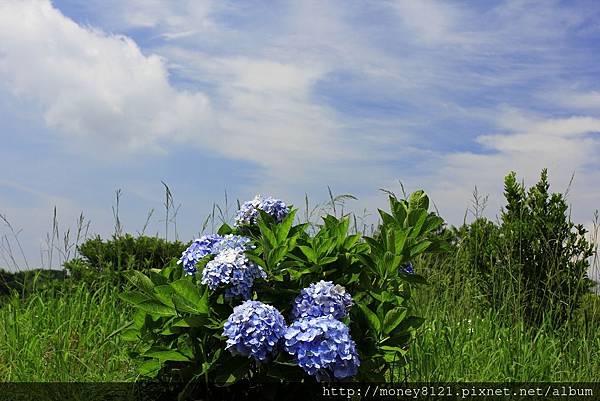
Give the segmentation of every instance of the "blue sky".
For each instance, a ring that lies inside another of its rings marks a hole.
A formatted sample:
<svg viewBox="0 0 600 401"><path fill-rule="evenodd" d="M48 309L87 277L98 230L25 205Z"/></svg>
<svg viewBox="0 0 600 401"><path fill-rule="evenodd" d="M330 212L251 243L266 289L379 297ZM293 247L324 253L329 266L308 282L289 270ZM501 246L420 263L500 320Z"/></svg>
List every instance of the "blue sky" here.
<svg viewBox="0 0 600 401"><path fill-rule="evenodd" d="M502 177L513 169L530 185L547 166L554 191L564 191L575 172L575 180L569 195L575 220L589 225L600 200L600 3L593 1L345 1L335 2L313 1L273 2L110 0L10 1L0 2L0 212L19 230L30 265L39 265L45 235L51 228L52 207L56 206L62 230L72 228L81 211L91 221L90 232L108 236L113 230L114 191L122 188L121 217L126 232L141 231L148 211L155 209L149 232L164 235L162 180L168 183L180 208L177 221L178 236L186 241L195 236L214 202L222 203L225 189L231 199L248 200L258 193L269 194L301 206L305 193L316 202L326 201L328 184L335 193L352 193L359 198L347 205L357 211L385 208L386 199L379 187L399 191L398 179L410 190L425 188L449 223L461 224L474 186L489 197L488 215L493 218L501 205ZM6 253L8 235L0 252Z"/></svg>

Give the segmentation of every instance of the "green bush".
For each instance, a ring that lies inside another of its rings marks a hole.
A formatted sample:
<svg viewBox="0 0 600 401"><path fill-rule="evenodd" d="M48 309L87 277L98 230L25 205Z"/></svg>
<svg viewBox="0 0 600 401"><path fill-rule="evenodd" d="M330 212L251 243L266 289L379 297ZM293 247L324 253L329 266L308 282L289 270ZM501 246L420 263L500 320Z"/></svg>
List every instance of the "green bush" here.
<svg viewBox="0 0 600 401"><path fill-rule="evenodd" d="M443 223L442 219L428 212L429 200L421 190L406 200L390 199L391 213L380 211L383 221L378 239L348 233L349 217L325 216L318 232L313 237L306 233L306 224L293 225L295 208L280 224L261 210L257 225L234 228L224 225L219 230L220 235L233 234L246 236L252 240L254 248L246 251L247 257L262 268L267 279L254 282L250 298L272 305L287 319L290 315L294 301L303 288L321 280L327 280L343 286L354 302L349 315L340 320L350 328L361 363L355 380L378 381L395 380L398 368L408 363L407 352L422 319L411 314L410 302L413 284L426 282L421 276L404 272L401 267L423 253L445 250L445 246L432 235ZM198 274L185 276L182 268L173 261L162 270L152 270L146 275L134 270L127 275L136 289L122 294L122 299L134 305L136 309L132 326L123 333L124 338L138 343L136 354L140 361L139 372L143 375L167 380L230 383L242 381L256 382L313 380L279 344L279 352L260 363L248 357L232 355L226 348L223 326L240 300L226 298L222 288L211 290L201 282L201 272L214 255L207 255L197 263Z"/></svg>
<svg viewBox="0 0 600 401"><path fill-rule="evenodd" d="M593 247L585 238L586 231L582 225L576 225L571 221L564 195L557 193L549 193L547 171L543 169L539 182L527 191L523 183L518 183L514 171L506 176L504 181L506 205L501 214L501 223L497 225L483 218L479 218L459 231L462 241L460 247L466 260L465 266L474 274L480 289L494 309L502 311L508 317L521 318L529 325L538 326L546 319L553 325L560 325L572 317L575 310L580 306L582 297L591 289L592 283L587 277L589 259L593 254Z"/></svg>
<svg viewBox="0 0 600 401"><path fill-rule="evenodd" d="M66 276L65 272L60 270L53 270L35 269L13 273L0 269L0 296L8 295L12 292L15 291L23 296L30 294L36 289L48 288L48 287L61 285Z"/></svg>
<svg viewBox="0 0 600 401"><path fill-rule="evenodd" d="M172 258L179 257L189 244L185 244L178 241L171 242L155 237L141 236L135 237L129 234L121 236L114 236L110 239L104 240L99 236L87 240L77 247L80 257L64 262L64 267L73 279L91 282L108 281L112 283L122 283L121 272L128 270L134 270L145 272L165 266Z"/></svg>

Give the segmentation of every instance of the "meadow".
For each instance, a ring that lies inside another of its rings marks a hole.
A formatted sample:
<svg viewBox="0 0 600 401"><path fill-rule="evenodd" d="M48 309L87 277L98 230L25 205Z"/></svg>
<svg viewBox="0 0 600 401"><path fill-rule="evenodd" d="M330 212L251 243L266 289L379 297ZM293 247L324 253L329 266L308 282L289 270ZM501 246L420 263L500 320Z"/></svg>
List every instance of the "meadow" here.
<svg viewBox="0 0 600 401"><path fill-rule="evenodd" d="M535 381L598 381L600 374L600 296L587 290L566 321L556 324L549 309L536 324L531 325L519 300L519 290L506 283L497 283L503 295L498 302L490 302L481 291L481 278L473 273L473 252L458 229L447 229L444 233L455 232L454 248L444 255L422 255L413 261L414 270L427 279L427 284L418 284L412 287L413 296L410 301L413 314L425 320L417 330L406 356L409 362L395 373L402 379L411 382L463 381L474 382ZM91 261L90 250L81 245L72 262L64 261L72 274L62 279L41 277L41 273L29 275L17 285L6 285L0 303L0 381L68 381L87 382L134 381L140 378L135 361L129 353L135 345L123 339L122 334L132 323L134 309L119 298L116 293L129 287L119 275L137 264L159 263L179 256L188 244L172 243L143 236L135 237L116 232L112 239L92 239L96 251L105 256L94 259L93 274L80 266ZM341 205L346 197L331 197L330 203L312 211L319 215L324 209L333 214L342 215ZM353 219L353 230L376 236L377 227L361 226ZM307 201L305 219L318 228L318 219L314 220ZM219 219L216 207L205 222L205 228ZM146 249L153 248L153 254L140 256L139 244ZM595 253L589 262L598 270L598 260ZM597 232L587 233L591 243L597 240ZM126 244L116 251L112 245ZM82 257L81 251L89 253L87 259Z"/></svg>

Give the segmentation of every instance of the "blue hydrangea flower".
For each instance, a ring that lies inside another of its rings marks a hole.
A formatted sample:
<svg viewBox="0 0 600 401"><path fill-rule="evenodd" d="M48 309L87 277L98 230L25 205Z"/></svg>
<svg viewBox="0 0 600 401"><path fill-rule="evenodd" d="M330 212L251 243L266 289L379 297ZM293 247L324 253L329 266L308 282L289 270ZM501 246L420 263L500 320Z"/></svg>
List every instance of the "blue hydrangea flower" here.
<svg viewBox="0 0 600 401"><path fill-rule="evenodd" d="M399 271L408 274L414 274L414 268L411 262L408 263L404 265L399 268Z"/></svg>
<svg viewBox="0 0 600 401"><path fill-rule="evenodd" d="M325 281L321 280L320 282L311 284L308 288L304 288L296 299L293 306L292 315L293 319L308 317L317 317L331 315L336 319L340 319L348 315L348 310L352 305L352 299L343 286L335 285L330 281Z"/></svg>
<svg viewBox="0 0 600 401"><path fill-rule="evenodd" d="M194 240L190 246L183 252L178 264L183 264L184 269L188 275L192 275L196 273L197 270L195 266L198 262L206 256L213 253L213 247L223 239L220 235L213 234L209 235L205 235L198 239Z"/></svg>
<svg viewBox="0 0 600 401"><path fill-rule="evenodd" d="M360 362L355 343L350 336L349 327L329 315L323 317L299 319L289 326L284 335L284 347L287 352L294 356L299 366L303 368L309 375L315 376L318 381L329 380L332 376L337 379L347 378L356 375Z"/></svg>
<svg viewBox="0 0 600 401"><path fill-rule="evenodd" d="M207 263L202 272L202 284L207 284L212 291L221 286L227 286L225 293L225 298L232 298L240 296L245 299L249 299L252 286L255 279L260 278L266 278L266 274L260 267L249 260L242 249L237 248L223 249L216 255L214 259Z"/></svg>
<svg viewBox="0 0 600 401"><path fill-rule="evenodd" d="M221 238L218 242L213 245L212 252L213 254L217 254L222 251L226 249L238 249L245 250L253 248L251 241L248 237L241 236L229 234Z"/></svg>
<svg viewBox="0 0 600 401"><path fill-rule="evenodd" d="M278 310L271 306L258 301L253 301L249 300L235 307L224 326L223 335L227 337L227 344L226 348L234 355L250 356L259 361L265 361L269 355L277 352L280 341L284 334L287 328L284 318Z"/></svg>
<svg viewBox="0 0 600 401"><path fill-rule="evenodd" d="M270 197L264 197L260 195L256 195L254 199L246 202L242 204L235 217L235 225L237 226L254 224L259 215L258 210L262 210L272 216L277 222L281 222L289 213L289 208L283 201Z"/></svg>

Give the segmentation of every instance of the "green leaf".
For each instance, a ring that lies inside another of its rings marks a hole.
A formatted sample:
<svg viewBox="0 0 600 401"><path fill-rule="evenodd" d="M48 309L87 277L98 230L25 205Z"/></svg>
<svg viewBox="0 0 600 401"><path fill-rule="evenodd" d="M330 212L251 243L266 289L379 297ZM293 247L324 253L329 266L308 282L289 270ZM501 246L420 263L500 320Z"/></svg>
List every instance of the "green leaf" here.
<svg viewBox="0 0 600 401"><path fill-rule="evenodd" d="M138 370L140 374L144 376L155 377L158 373L161 367L161 363L156 359L152 359L150 360L145 361L139 366Z"/></svg>
<svg viewBox="0 0 600 401"><path fill-rule="evenodd" d="M384 290L384 291L378 293L374 291L370 291L369 294L374 298L379 301L379 302L384 303L396 302L399 297Z"/></svg>
<svg viewBox="0 0 600 401"><path fill-rule="evenodd" d="M180 334L181 332L181 327L170 326L166 326L160 333L161 335L170 336L168 335Z"/></svg>
<svg viewBox="0 0 600 401"><path fill-rule="evenodd" d="M346 238L344 242L344 248L348 250L350 249L360 240L361 236L360 234L354 234L356 235L351 235Z"/></svg>
<svg viewBox="0 0 600 401"><path fill-rule="evenodd" d="M141 337L139 329L134 328L130 328L125 330L121 333L121 338L125 341L136 341L140 340Z"/></svg>
<svg viewBox="0 0 600 401"><path fill-rule="evenodd" d="M358 305L363 314L367 320L370 326L376 334L380 333L381 327L381 323L378 318L377 316L369 307L362 303L358 303Z"/></svg>
<svg viewBox="0 0 600 401"><path fill-rule="evenodd" d="M190 317L185 317L178 319L174 322L173 326L178 327L190 328L195 327L204 327L210 321L206 317L194 316L188 316Z"/></svg>
<svg viewBox="0 0 600 401"><path fill-rule="evenodd" d="M126 278L136 287L144 292L149 293L147 294L152 294L152 290L155 286L153 282L147 276L140 272L135 270L131 270L125 273Z"/></svg>
<svg viewBox="0 0 600 401"><path fill-rule="evenodd" d="M299 382L306 377L304 372L297 364L293 363L285 363L274 361L271 368L268 371L267 375L274 378L279 379L285 382Z"/></svg>
<svg viewBox="0 0 600 401"><path fill-rule="evenodd" d="M155 351L151 350L144 353L144 356L152 357L158 359L162 363L166 361L172 361L187 362L191 360L184 355L177 351L173 350L157 350Z"/></svg>
<svg viewBox="0 0 600 401"><path fill-rule="evenodd" d="M413 193L409 196L408 203L410 209L422 209L427 211L429 207L429 197L425 194L423 190L418 190Z"/></svg>
<svg viewBox="0 0 600 401"><path fill-rule="evenodd" d="M378 209L378 211L382 219L383 224L390 226L392 226L396 224L396 222L393 216L384 211L380 209Z"/></svg>
<svg viewBox="0 0 600 401"><path fill-rule="evenodd" d="M412 258L424 252L432 245L432 241L426 240L418 243L412 247L410 249L410 257Z"/></svg>
<svg viewBox="0 0 600 401"><path fill-rule="evenodd" d="M173 282L170 285L173 290L190 304L198 308L204 308L208 313L208 309L207 305L201 305L203 302L202 296L200 293L200 288L195 284L188 278L184 278Z"/></svg>
<svg viewBox="0 0 600 401"><path fill-rule="evenodd" d="M361 254L357 256L358 258L363 264L365 266L373 273L377 275L380 275L380 273L376 266L375 262L374 262L370 256Z"/></svg>
<svg viewBox="0 0 600 401"><path fill-rule="evenodd" d="M153 269L149 271L149 277L154 284L155 285L162 285L167 284L168 280L167 281L167 277L163 276L160 271L155 271L157 270Z"/></svg>
<svg viewBox="0 0 600 401"><path fill-rule="evenodd" d="M398 267L401 260L401 257L393 254L390 252L386 251L384 255L383 262L383 266L388 272L392 273L396 271Z"/></svg>
<svg viewBox="0 0 600 401"><path fill-rule="evenodd" d="M268 264L271 268L274 267L284 258L288 251L288 249L286 245L280 245L275 248L271 251L269 253L268 260Z"/></svg>
<svg viewBox="0 0 600 401"><path fill-rule="evenodd" d="M317 259L315 251L311 248L307 246L301 245L299 247L302 252L312 264L317 264Z"/></svg>
<svg viewBox="0 0 600 401"><path fill-rule="evenodd" d="M407 216L406 221L406 226L408 227L412 227L416 226L418 222L423 216L424 214L426 217L427 212L423 210L419 209L410 209Z"/></svg>
<svg viewBox="0 0 600 401"><path fill-rule="evenodd" d="M422 210L415 223L411 231L411 236L413 237L417 237L421 232L423 226L428 216L428 214L426 210Z"/></svg>
<svg viewBox="0 0 600 401"><path fill-rule="evenodd" d="M391 229L390 229L385 232L385 245L386 253L390 252L392 254L396 253L395 246L395 230ZM385 259L385 254L384 257Z"/></svg>
<svg viewBox="0 0 600 401"><path fill-rule="evenodd" d="M423 233L427 233L435 230L442 226L444 223L444 219L438 216L434 215L429 215L426 221L421 230Z"/></svg>
<svg viewBox="0 0 600 401"><path fill-rule="evenodd" d="M394 197L390 196L389 198L390 208L395 219L397 223L400 227L404 227L405 222L407 214L407 209L405 205Z"/></svg>
<svg viewBox="0 0 600 401"><path fill-rule="evenodd" d="M339 258L336 256L327 256L329 257L324 257L318 260L318 264L320 265L324 265L329 264L334 262Z"/></svg>
<svg viewBox="0 0 600 401"><path fill-rule="evenodd" d="M383 330L386 335L393 331L402 321L405 317L407 313L407 309L405 308L395 307L387 312L384 319L383 324Z"/></svg>
<svg viewBox="0 0 600 401"><path fill-rule="evenodd" d="M292 210L276 228L276 235L277 243L283 244L287 238L293 223L296 213L296 209Z"/></svg>
<svg viewBox="0 0 600 401"><path fill-rule="evenodd" d="M162 303L167 306L174 308L174 305L172 299L173 290L172 289L169 285L159 285L161 286L156 286L154 289L154 294L156 298L157 299Z"/></svg>
<svg viewBox="0 0 600 401"><path fill-rule="evenodd" d="M150 314L158 316L171 316L176 315L176 310L163 304L160 302L153 300L150 301L145 301L137 305L142 310Z"/></svg>
<svg viewBox="0 0 600 401"><path fill-rule="evenodd" d="M405 354L406 352L406 350L405 350L400 347L394 346L388 346L384 345L379 347L380 349L385 351L389 351L392 353L400 353Z"/></svg>
<svg viewBox="0 0 600 401"><path fill-rule="evenodd" d="M133 326L138 329L140 329L144 326L146 317L146 312L140 309L137 309L133 317Z"/></svg>
<svg viewBox="0 0 600 401"><path fill-rule="evenodd" d="M190 302L186 299L177 293L173 293L172 297L176 310L180 312L196 314L202 314L198 309L196 304Z"/></svg>
<svg viewBox="0 0 600 401"><path fill-rule="evenodd" d="M371 250L371 253L378 257L382 254L382 247L379 241L373 238L365 236L364 239L369 246ZM385 235L385 232L381 234Z"/></svg>
<svg viewBox="0 0 600 401"><path fill-rule="evenodd" d="M406 242L409 232L408 230L399 230L396 232L395 243L395 253L399 255L403 253Z"/></svg>
<svg viewBox="0 0 600 401"><path fill-rule="evenodd" d="M390 335L392 337L397 337L406 334L410 330L415 330L421 326L425 320L423 318L414 316L409 316L402 321Z"/></svg>
<svg viewBox="0 0 600 401"><path fill-rule="evenodd" d="M234 233L233 232L233 230L228 224L224 223L224 225L223 223L219 229L218 228L217 234L223 236Z"/></svg>
<svg viewBox="0 0 600 401"><path fill-rule="evenodd" d="M264 268L268 267L267 266L266 262L258 256L252 253L248 252L246 252L246 256L247 256L249 260L260 266Z"/></svg>
<svg viewBox="0 0 600 401"><path fill-rule="evenodd" d="M273 232L267 225L263 217L268 219L268 215L264 212L259 210L261 217L257 221L262 237L267 240L267 244L272 248L277 247L277 240Z"/></svg>
<svg viewBox="0 0 600 401"><path fill-rule="evenodd" d="M126 302L130 303L136 306L145 301L148 301L152 299L145 294L139 291L128 291L123 293L118 294L119 298L120 298Z"/></svg>

